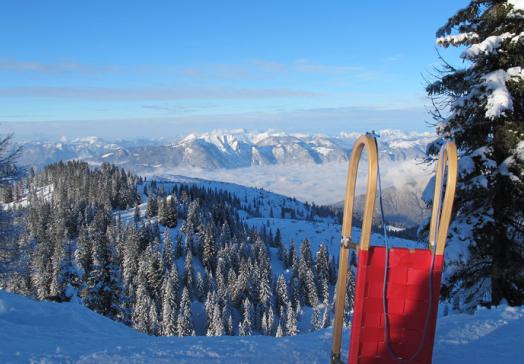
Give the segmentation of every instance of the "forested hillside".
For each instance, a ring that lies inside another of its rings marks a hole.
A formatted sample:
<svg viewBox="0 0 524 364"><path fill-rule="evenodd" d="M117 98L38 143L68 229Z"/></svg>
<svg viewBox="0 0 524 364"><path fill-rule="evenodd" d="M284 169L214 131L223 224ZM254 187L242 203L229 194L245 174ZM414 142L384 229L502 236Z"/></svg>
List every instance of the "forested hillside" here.
<svg viewBox="0 0 524 364"><path fill-rule="evenodd" d="M2 190L3 208L9 213L15 228L10 237L12 249L5 256L0 284L7 290L44 300L80 302L92 310L152 335L180 336L197 335L247 335L256 334L282 336L329 326L336 263L322 243L315 253L310 244L306 239L297 246L289 241L284 245L280 230L273 230L266 224L256 227L245 222L247 217L271 217L335 221L328 210L284 198L272 200L240 198L230 191L180 182L148 181L109 164L94 169L84 162L73 161L53 164Z"/></svg>

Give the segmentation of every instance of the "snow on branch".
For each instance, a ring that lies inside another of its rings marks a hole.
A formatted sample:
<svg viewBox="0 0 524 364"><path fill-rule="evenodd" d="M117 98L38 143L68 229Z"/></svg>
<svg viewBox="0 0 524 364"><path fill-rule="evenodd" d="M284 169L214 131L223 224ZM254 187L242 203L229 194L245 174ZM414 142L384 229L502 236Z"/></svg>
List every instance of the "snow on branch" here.
<svg viewBox="0 0 524 364"><path fill-rule="evenodd" d="M519 18L524 16L524 0L508 0L506 4L512 6L512 8L508 14L509 17L517 18L518 17Z"/></svg>
<svg viewBox="0 0 524 364"><path fill-rule="evenodd" d="M487 38L481 42L473 45L461 54L461 58L472 60L481 55L485 55L492 54L497 52L501 45L506 39L511 38L515 36L515 34L507 32L500 35L491 36Z"/></svg>
<svg viewBox="0 0 524 364"><path fill-rule="evenodd" d="M451 45L455 46L475 41L479 38L478 34L474 32L470 32L466 33L460 33L460 34L444 36L437 38L436 44L440 46L447 47Z"/></svg>
<svg viewBox="0 0 524 364"><path fill-rule="evenodd" d="M513 106L512 99L506 84L509 77L507 73L503 70L499 69L483 76L484 84L489 92L487 97L486 114L486 118L493 119L504 115L506 111L513 111Z"/></svg>

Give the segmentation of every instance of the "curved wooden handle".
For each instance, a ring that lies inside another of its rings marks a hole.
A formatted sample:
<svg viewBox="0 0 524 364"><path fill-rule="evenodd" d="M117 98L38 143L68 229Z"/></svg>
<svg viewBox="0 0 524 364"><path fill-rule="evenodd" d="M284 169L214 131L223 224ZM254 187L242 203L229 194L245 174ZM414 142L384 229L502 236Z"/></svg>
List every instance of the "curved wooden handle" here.
<svg viewBox="0 0 524 364"><path fill-rule="evenodd" d="M366 147L368 152L368 180L359 250L368 250L370 242L371 228L377 189L378 161L378 157L377 146L374 138L370 135L366 135L358 138L354 145L349 163L346 188L342 231L343 243L340 250L338 275L336 291L335 312L335 316L333 330L332 363L340 361L340 354L342 330L347 278L349 251L349 244L351 241L352 217L354 205L355 192L358 167L364 147Z"/></svg>
<svg viewBox="0 0 524 364"><path fill-rule="evenodd" d="M360 137L355 143L349 163L344 208L342 232L343 237L351 237L352 222L357 174L359 164L364 147L366 147L368 154L368 171L367 190L363 218L362 231L359 248L361 250L368 250L370 242L371 228L377 189L378 161L378 157L377 146L374 138L368 134Z"/></svg>
<svg viewBox="0 0 524 364"><path fill-rule="evenodd" d="M432 248L436 244L436 255L442 255L444 252L449 226L451 218L457 179L458 170L457 151L455 142L447 142L444 147L443 152L440 156L437 165L437 170L435 182L435 189L433 201L432 216L430 224L429 243ZM444 169L447 162L447 174L445 194L442 202L441 211L439 211L439 203L437 203L441 196L441 189ZM436 243L435 241L435 229L438 229L437 232Z"/></svg>

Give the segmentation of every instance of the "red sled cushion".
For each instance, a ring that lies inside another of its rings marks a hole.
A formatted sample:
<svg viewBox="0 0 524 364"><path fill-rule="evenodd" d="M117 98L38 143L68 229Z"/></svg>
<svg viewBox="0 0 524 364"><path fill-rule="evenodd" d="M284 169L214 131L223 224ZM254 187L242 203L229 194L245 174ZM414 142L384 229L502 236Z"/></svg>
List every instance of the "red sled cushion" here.
<svg viewBox="0 0 524 364"><path fill-rule="evenodd" d="M389 264L386 293L389 328L389 344L392 352L403 358L410 358L416 353L423 338L424 342L420 353L410 364L431 364L432 355L440 290L441 276L443 268L443 255L437 255L434 262L430 315L426 333L424 337L424 326L429 304L429 276L433 251L421 249L393 248L389 250ZM402 361L393 357L387 349L385 343L383 295L386 248L382 247L370 247L367 251L359 250L356 290L355 294L354 313L350 341L349 364L397 364Z"/></svg>

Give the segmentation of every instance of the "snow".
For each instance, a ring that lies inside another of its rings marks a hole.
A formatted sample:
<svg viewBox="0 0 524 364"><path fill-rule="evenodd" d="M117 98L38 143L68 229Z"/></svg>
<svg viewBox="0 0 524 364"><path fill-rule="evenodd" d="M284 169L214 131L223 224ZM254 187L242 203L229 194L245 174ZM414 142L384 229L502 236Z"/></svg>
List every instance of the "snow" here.
<svg viewBox="0 0 524 364"><path fill-rule="evenodd" d="M496 53L498 49L505 40L513 37L515 34L507 32L500 35L489 36L481 42L476 44L471 45L468 49L463 52L461 56L462 58L472 60L480 55L484 55Z"/></svg>
<svg viewBox="0 0 524 364"><path fill-rule="evenodd" d="M513 105L511 95L506 85L506 81L508 80L508 74L503 70L499 69L482 76L484 84L489 92L487 97L486 114L485 112L486 117L492 119L504 116L505 112L513 110Z"/></svg>
<svg viewBox="0 0 524 364"><path fill-rule="evenodd" d="M462 157L461 157L458 164L459 174L459 175L463 177L468 175L475 171L475 163L471 157L469 156L464 156Z"/></svg>
<svg viewBox="0 0 524 364"><path fill-rule="evenodd" d="M312 333L301 334L291 337L278 338L262 336L240 337L153 337L142 334L97 314L78 304L70 303L39 302L0 290L0 328L0 362L5 363L226 363L325 363L329 361L332 337L330 328ZM499 364L522 363L524 355L522 336L524 329L524 308L501 306L491 309L478 309L474 315L456 314L439 318L434 353L434 364L455 364L467 362L479 364L495 363ZM350 332L344 330L342 357L346 358Z"/></svg>
<svg viewBox="0 0 524 364"><path fill-rule="evenodd" d="M327 247L330 255L338 257L340 248L341 230L341 225L324 222L315 222L300 220L271 218L251 218L246 221L248 225L261 228L264 225L275 234L277 228L280 229L283 243L289 247L291 241L295 241L295 246L299 247L303 240L307 239L310 243L311 249L314 252L318 250L321 244ZM389 244L393 247L426 248L427 244L394 237L388 237ZM371 237L371 245L376 246L384 246L383 235L373 233ZM361 229L355 226L352 230L352 240L359 242L361 234Z"/></svg>
<svg viewBox="0 0 524 364"><path fill-rule="evenodd" d="M396 232L400 232L406 230L405 228L401 227L391 226L393 225L387 225L386 227L388 231Z"/></svg>
<svg viewBox="0 0 524 364"><path fill-rule="evenodd" d="M517 78L524 79L524 69L521 67L512 67L507 70L507 73L510 78Z"/></svg>
<svg viewBox="0 0 524 364"><path fill-rule="evenodd" d="M519 11L524 11L524 0L507 0L507 3L513 6L513 10L516 11L521 10Z"/></svg>
<svg viewBox="0 0 524 364"><path fill-rule="evenodd" d="M454 35L450 35L437 38L436 43L438 45L446 47L450 45L459 45L464 43L467 41L472 41L478 39L478 34L474 32L470 32L466 33L461 33Z"/></svg>
<svg viewBox="0 0 524 364"><path fill-rule="evenodd" d="M29 204L29 200L28 191L26 190L20 200L15 201L8 203L0 203L0 209L7 210L27 207ZM41 198L47 201L51 200L54 189L54 185L48 185L40 187L36 190L36 195Z"/></svg>
<svg viewBox="0 0 524 364"><path fill-rule="evenodd" d="M524 160L524 141L520 141L517 146L516 151L517 155L519 159Z"/></svg>

